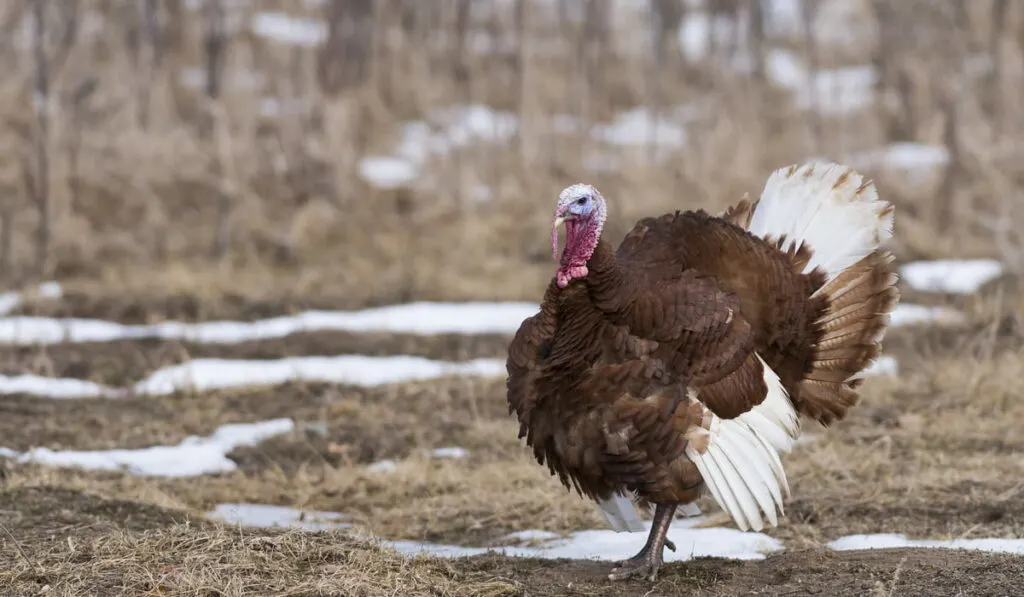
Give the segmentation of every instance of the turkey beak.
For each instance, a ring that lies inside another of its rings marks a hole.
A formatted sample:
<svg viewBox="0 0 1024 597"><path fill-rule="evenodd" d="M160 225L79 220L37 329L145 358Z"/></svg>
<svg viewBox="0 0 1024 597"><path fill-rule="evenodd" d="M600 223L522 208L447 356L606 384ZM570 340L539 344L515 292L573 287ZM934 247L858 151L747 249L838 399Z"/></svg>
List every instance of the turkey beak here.
<svg viewBox="0 0 1024 597"><path fill-rule="evenodd" d="M555 261L560 261L558 237L558 229L569 219L568 214L564 214L556 216L553 222L551 232L552 256Z"/></svg>

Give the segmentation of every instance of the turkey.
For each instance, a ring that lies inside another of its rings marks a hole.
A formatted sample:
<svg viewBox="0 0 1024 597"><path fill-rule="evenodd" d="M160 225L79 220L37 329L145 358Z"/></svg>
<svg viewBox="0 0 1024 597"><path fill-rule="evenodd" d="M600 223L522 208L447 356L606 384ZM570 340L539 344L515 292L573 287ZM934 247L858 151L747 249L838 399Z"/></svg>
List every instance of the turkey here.
<svg viewBox="0 0 1024 597"><path fill-rule="evenodd" d="M898 299L892 254L881 246L892 236L894 206L879 199L875 185L844 165L813 163L779 169L770 176L758 201L743 200L717 218L701 210L641 219L615 249L601 236L607 213L605 198L592 185L574 184L559 193L552 230L552 252L558 265L537 314L524 320L507 349L507 401L535 458L571 490L596 501L616 531L643 530L633 502L654 512L648 539L639 553L610 570L611 580L640 575L656 580L665 547L676 549L665 537L677 509L693 508L697 499L707 491L742 531L777 525L790 489L780 456L789 450L801 432L801 415L828 427L856 404L863 371L880 355L881 342ZM558 255L558 229L565 225L565 249Z"/></svg>

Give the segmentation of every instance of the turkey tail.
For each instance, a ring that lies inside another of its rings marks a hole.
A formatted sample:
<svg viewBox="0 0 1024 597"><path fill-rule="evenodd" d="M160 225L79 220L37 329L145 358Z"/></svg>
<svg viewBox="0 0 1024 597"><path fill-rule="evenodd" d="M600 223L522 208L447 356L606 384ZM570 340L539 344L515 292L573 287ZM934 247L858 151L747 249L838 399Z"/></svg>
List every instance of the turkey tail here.
<svg viewBox="0 0 1024 597"><path fill-rule="evenodd" d="M614 530L620 532L637 532L647 530L640 518L632 501L628 496L617 493L606 499L597 499L599 508Z"/></svg>
<svg viewBox="0 0 1024 597"><path fill-rule="evenodd" d="M820 336L814 347L814 357L793 398L800 412L826 425L842 417L857 401L862 372L880 355L882 338L889 324L889 314L898 302L897 277L892 267L893 255L880 246L892 237L894 206L880 199L874 184L850 168L837 164L806 164L778 170L769 177L759 201L753 205L747 228L751 233L778 244L780 250L806 256L801 273L823 272L825 281L812 296L824 298L825 308L813 324Z"/></svg>

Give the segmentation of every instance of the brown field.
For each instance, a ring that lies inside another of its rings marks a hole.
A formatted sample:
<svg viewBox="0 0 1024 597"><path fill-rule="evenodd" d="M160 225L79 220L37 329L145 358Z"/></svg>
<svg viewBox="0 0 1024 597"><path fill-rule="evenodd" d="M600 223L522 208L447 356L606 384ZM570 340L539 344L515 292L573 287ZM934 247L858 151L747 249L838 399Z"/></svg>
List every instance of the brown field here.
<svg viewBox="0 0 1024 597"><path fill-rule="evenodd" d="M1024 221L1024 4L992 0L816 1L815 37L743 26L734 38L753 49L753 73L731 67L729 34L704 56L690 55L646 32L674 29L671 8L694 3L652 0L660 19L621 10L628 2L455 1L365 0L310 2L210 0L205 14L178 0L50 2L31 0L0 5L0 57L9 76L0 85L0 285L17 290L47 279L62 282L62 298L28 295L12 314L103 319L122 323L260 319L312 309L352 309L422 300L537 300L553 271L547 243L552 203L562 186L583 179L599 186L612 203L607 235L620 237L636 218L675 209L720 210L747 193L756 196L771 170L815 155L843 161L885 144L908 141L944 148L950 160L917 177L893 168L863 167L897 209L897 260L990 256L1006 263L1009 273L967 297L903 289L904 301L960 308L966 324L894 328L884 350L899 360L899 375L870 378L851 417L827 430L807 424L812 439L784 458L793 492L783 524L766 532L786 548L762 560L699 559L667 565L658 581L606 582L607 562L513 558L492 554L467 558L405 557L371 537L493 547L509 532L538 528L562 533L607 527L594 506L569 493L524 452L506 408L503 379L449 378L371 387L299 383L142 397L59 400L24 394L0 394L0 447L94 450L173 444L223 425L292 417L297 430L228 454L239 467L230 473L175 479L0 462L0 596L75 595L243 596L854 595L1004 596L1019 593L1024 557L961 550L897 549L834 552L823 545L849 533L899 533L921 539L1024 538L1024 333L1023 238L1012 222ZM451 361L505 356L508 335L424 335L319 331L233 345L143 340L0 347L0 374L75 378L123 388L164 367L199 358L259 359L327 355L411 355ZM393 154L404 124L468 103L506 112L520 124L511 136L427 154L415 182L379 189L359 173L362 157ZM869 101L843 114L799 105L793 92L757 67L759 57L786 49L814 70L864 65L878 77ZM270 504L350 514L353 529L317 533L240 527L204 520L204 513L226 501ZM613 145L587 137L590 130L635 107L657 112L688 132L683 146ZM333 21L325 43L309 46L273 42L246 29L251 18L268 10ZM843 5L841 28L869 31L858 43L835 43L826 33ZM720 14L750 13L753 2L710 0ZM455 445L469 451L465 459L432 459L432 450ZM714 525L732 527L711 502L700 503ZM31 25L40 9L48 32L40 44ZM366 464L394 459L394 472L372 472ZM580 127L556 126L560 114L578 117ZM684 103L697 117L671 116Z"/></svg>

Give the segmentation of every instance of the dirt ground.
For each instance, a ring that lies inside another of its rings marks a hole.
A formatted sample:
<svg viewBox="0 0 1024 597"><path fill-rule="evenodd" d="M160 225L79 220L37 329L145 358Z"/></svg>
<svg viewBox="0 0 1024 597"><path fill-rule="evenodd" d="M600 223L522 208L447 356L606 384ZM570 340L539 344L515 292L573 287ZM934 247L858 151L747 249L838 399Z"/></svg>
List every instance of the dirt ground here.
<svg viewBox="0 0 1024 597"><path fill-rule="evenodd" d="M752 562L707 558L665 565L658 581L610 582L605 579L608 563L514 558L493 554L450 560L421 556L408 560L365 539L336 532L306 533L231 528L191 520L188 513L52 487L8 490L0 493L0 521L4 526L4 549L0 554L0 595L204 595L250 594L299 595L371 595L532 596L578 595L587 597L636 595L693 596L770 595L904 595L1006 597L1017 593L1024 570L1024 558L959 550L909 549L836 552L824 549L796 549Z"/></svg>
<svg viewBox="0 0 1024 597"><path fill-rule="evenodd" d="M496 554L452 561L423 557L410 561L343 531L314 534L232 529L202 519L219 502L249 502L342 512L351 516L356 533L473 546L497 546L508 532L539 528L563 533L606 526L593 505L566 491L523 451L504 400L504 380L449 378L368 388L319 383L295 383L153 397L59 400L13 394L0 399L0 438L10 448L92 449L139 448L210 434L218 425L292 416L296 431L228 454L239 466L234 472L190 478L146 478L115 471L93 472L5 462L0 469L0 538L4 594L194 594L384 595L395 589L410 595L801 595L1010 595L1024 570L1024 558L951 550L890 550L833 553L822 544L848 534L885 532L932 539L1024 536L1024 439L1018 423L1024 416L1018 381L1024 373L1024 334L1015 310L1020 298L1008 287L969 299L931 301L965 309L965 324L893 329L885 351L899 360L900 376L869 378L851 417L827 430L808 423L808 439L784 459L793 490L782 525L766 533L782 541L787 551L750 563L707 558L668 566L659 582L608 583L602 576L608 563L511 559ZM3 373L31 372L126 386L160 367L199 357L266 359L313 354L416 354L436 359L501 358L509 338L503 335L426 337L332 332L299 334L276 340L220 346L149 340L0 348ZM469 450L466 459L435 458L433 449L455 446ZM732 526L711 502L701 502L713 525ZM365 466L385 458L396 462L393 472L372 471ZM72 311L74 299L48 300L47 309ZM111 318L123 310L114 308L88 315Z"/></svg>

